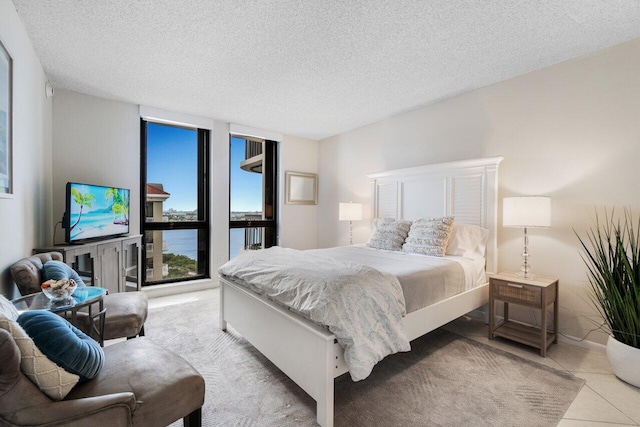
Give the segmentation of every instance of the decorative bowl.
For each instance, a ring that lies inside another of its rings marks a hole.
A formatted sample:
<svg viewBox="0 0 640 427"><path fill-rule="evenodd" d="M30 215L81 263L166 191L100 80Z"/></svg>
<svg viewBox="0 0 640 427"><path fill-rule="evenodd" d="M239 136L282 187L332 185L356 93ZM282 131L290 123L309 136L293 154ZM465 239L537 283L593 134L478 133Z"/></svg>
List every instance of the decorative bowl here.
<svg viewBox="0 0 640 427"><path fill-rule="evenodd" d="M68 299L77 288L76 282L72 279L59 279L61 280L50 279L42 284L41 287L42 291L45 295L48 298L52 301L59 301L63 300Z"/></svg>

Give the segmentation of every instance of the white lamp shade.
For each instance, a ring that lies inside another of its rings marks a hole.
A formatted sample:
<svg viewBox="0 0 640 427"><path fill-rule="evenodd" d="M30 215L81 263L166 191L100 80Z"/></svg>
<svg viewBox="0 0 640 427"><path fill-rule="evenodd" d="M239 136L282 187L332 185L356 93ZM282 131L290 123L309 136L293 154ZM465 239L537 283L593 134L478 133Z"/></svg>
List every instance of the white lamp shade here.
<svg viewBox="0 0 640 427"><path fill-rule="evenodd" d="M503 199L503 226L508 227L518 227L522 228L535 227L550 227L551 223L551 200L549 197L533 196L524 196L522 197L511 197Z"/></svg>
<svg viewBox="0 0 640 427"><path fill-rule="evenodd" d="M362 220L362 216L363 206L361 203L339 203L339 221L358 221Z"/></svg>

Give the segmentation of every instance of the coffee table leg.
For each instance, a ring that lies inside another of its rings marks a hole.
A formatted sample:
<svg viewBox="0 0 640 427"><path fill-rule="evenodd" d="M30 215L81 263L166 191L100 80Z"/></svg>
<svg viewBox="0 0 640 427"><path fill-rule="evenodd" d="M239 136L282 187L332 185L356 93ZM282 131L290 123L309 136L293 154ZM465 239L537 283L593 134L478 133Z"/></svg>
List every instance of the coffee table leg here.
<svg viewBox="0 0 640 427"><path fill-rule="evenodd" d="M97 333L98 335L98 341L103 348L104 344L104 332L105 320L106 310L103 305L103 300L99 300L99 305L100 311L98 315L99 316L98 329Z"/></svg>
<svg viewBox="0 0 640 427"><path fill-rule="evenodd" d="M93 316L92 311L92 305L89 305L88 311L89 315L90 327L90 334L95 336L96 341L98 342L102 348L104 345L104 332L105 316L106 310L103 305L103 299L98 302L99 306L99 312ZM96 317L99 320L96 327L95 321Z"/></svg>

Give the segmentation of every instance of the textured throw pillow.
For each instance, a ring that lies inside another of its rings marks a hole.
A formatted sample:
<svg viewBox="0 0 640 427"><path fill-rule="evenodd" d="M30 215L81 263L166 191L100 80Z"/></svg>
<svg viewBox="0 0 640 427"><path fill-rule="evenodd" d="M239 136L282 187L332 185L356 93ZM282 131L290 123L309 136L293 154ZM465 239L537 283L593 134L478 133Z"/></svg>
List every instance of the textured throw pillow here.
<svg viewBox="0 0 640 427"><path fill-rule="evenodd" d="M21 371L43 392L52 399L57 401L63 399L79 381L79 376L66 371L47 358L38 348L33 341L19 325L18 323L0 315L0 328L7 330L11 334L19 349L21 354Z"/></svg>
<svg viewBox="0 0 640 427"><path fill-rule="evenodd" d="M17 319L19 314L13 303L6 298L0 294L0 315L4 315L7 318L14 321Z"/></svg>
<svg viewBox="0 0 640 427"><path fill-rule="evenodd" d="M373 230L367 245L368 246L373 248L400 251L409 231L412 222L405 220L398 220L391 218L379 218L374 220L374 225Z"/></svg>
<svg viewBox="0 0 640 427"><path fill-rule="evenodd" d="M49 311L39 310L21 313L17 321L33 340L38 348L51 360L68 371L79 375L81 382L95 377L103 367L104 361L104 353L98 342L94 340L72 325L65 319Z"/></svg>
<svg viewBox="0 0 640 427"><path fill-rule="evenodd" d="M413 221L407 238L402 248L404 252L414 253L433 256L444 256L447 244L454 222L454 217L433 217L417 219Z"/></svg>
<svg viewBox="0 0 640 427"><path fill-rule="evenodd" d="M43 266L42 273L42 278L43 282L52 279L58 280L63 279L73 279L76 283L78 287L84 287L85 284L80 277L76 271L69 266L63 262L54 260L46 262Z"/></svg>
<svg viewBox="0 0 640 427"><path fill-rule="evenodd" d="M486 245L490 231L477 225L463 224L454 224L452 232L446 250L446 255L460 256L468 258L479 259L485 257Z"/></svg>

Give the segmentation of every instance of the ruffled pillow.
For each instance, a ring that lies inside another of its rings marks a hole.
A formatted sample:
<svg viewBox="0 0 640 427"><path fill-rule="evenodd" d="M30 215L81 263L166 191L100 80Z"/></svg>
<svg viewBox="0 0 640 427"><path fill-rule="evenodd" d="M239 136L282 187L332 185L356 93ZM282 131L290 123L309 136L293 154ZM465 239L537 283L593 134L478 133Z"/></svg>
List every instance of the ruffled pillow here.
<svg viewBox="0 0 640 427"><path fill-rule="evenodd" d="M454 222L454 217L432 217L430 218L421 218L413 221L406 240L401 251L433 256L444 256L446 248L452 229Z"/></svg>
<svg viewBox="0 0 640 427"><path fill-rule="evenodd" d="M398 220L391 218L379 218L374 220L373 230L367 245L373 248L400 251L407 236L412 222L405 220Z"/></svg>

